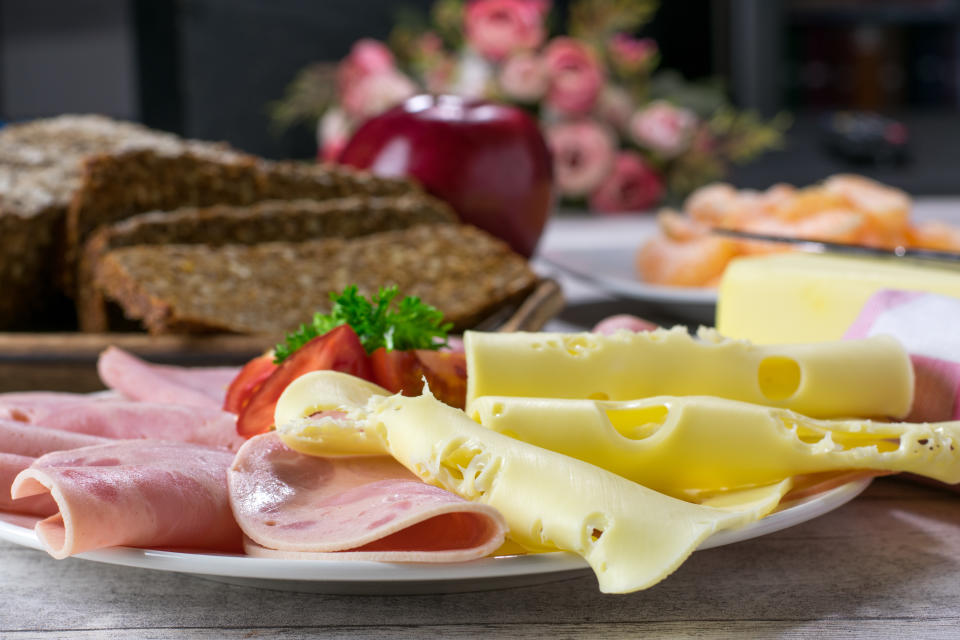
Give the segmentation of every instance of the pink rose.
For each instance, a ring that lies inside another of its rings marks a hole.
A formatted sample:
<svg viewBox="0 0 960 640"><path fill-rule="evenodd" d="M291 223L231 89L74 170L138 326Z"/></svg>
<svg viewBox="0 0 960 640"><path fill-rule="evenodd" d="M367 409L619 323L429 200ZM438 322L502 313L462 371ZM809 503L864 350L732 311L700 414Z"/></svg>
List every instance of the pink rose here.
<svg viewBox="0 0 960 640"><path fill-rule="evenodd" d="M395 70L390 70L364 76L349 86L342 96L341 104L348 117L354 121L358 122L379 114L402 102L417 93L417 87L408 77Z"/></svg>
<svg viewBox="0 0 960 640"><path fill-rule="evenodd" d="M562 195L573 197L585 196L598 186L611 169L615 151L615 140L608 130L594 121L585 120L556 125L546 130L546 137L553 156L554 172L556 185Z"/></svg>
<svg viewBox="0 0 960 640"><path fill-rule="evenodd" d="M656 58L658 47L655 41L649 38L638 39L626 34L616 34L609 40L608 47L610 57L614 65L623 70L636 72L650 65Z"/></svg>
<svg viewBox="0 0 960 640"><path fill-rule="evenodd" d="M568 37L559 37L552 40L545 49L544 56L550 80L550 85L547 95L547 103L559 112L569 115L584 115L592 109L603 86L604 80L603 70L592 50L584 42Z"/></svg>
<svg viewBox="0 0 960 640"><path fill-rule="evenodd" d="M632 117L629 126L632 138L638 145L655 151L666 157L676 157L688 148L698 123L698 118L692 111L675 106L665 101L660 100L651 103Z"/></svg>
<svg viewBox="0 0 960 640"><path fill-rule="evenodd" d="M350 54L340 63L337 72L338 89L341 96L347 92L349 88L366 76L392 71L396 68L393 55L386 45L376 40L366 38L358 41L352 46Z"/></svg>
<svg viewBox="0 0 960 640"><path fill-rule="evenodd" d="M318 123L317 134L319 154L319 159L329 162L335 161L351 135L350 123L342 109L334 107L326 111Z"/></svg>
<svg viewBox="0 0 960 640"><path fill-rule="evenodd" d="M465 33L468 44L482 56L490 60L499 61L514 51L535 49L543 42L545 35L544 18L549 9L549 2L545 0L472 0L466 5L465 20Z"/></svg>
<svg viewBox="0 0 960 640"><path fill-rule="evenodd" d="M539 57L529 53L520 53L510 57L503 66L499 76L499 84L502 91L507 97L517 101L530 103L538 101L547 91L549 81L543 61Z"/></svg>
<svg viewBox="0 0 960 640"><path fill-rule="evenodd" d="M589 204L594 211L605 212L641 211L649 209L659 203L664 194L664 185L661 177L646 161L639 153L631 151L617 153L612 170L596 191L589 197Z"/></svg>

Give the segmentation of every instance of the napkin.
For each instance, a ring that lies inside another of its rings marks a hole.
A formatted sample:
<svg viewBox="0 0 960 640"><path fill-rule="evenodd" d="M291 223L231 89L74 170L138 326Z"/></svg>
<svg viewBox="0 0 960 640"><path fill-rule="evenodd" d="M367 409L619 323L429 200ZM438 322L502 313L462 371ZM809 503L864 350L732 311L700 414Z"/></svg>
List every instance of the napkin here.
<svg viewBox="0 0 960 640"><path fill-rule="evenodd" d="M960 299L928 293L896 290L883 290L873 295L862 308L861 313L845 334L845 338L862 338L880 334L892 335L900 341L910 355L915 370L915 397L913 409L906 420L912 422L928 422L960 419L960 331L956 328L960 322Z"/></svg>

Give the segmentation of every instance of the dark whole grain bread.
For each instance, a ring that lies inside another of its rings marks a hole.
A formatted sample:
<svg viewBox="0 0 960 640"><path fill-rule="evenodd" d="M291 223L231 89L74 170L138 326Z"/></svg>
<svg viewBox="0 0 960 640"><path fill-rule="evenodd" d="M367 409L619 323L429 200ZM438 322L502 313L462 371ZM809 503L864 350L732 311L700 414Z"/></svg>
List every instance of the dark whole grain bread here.
<svg viewBox="0 0 960 640"><path fill-rule="evenodd" d="M190 140L135 124L95 115L66 115L0 127L0 292L0 329L35 328L37 320L50 317L48 301L58 296L52 283L73 297L77 292L77 265L85 240L97 227L146 211L207 206L220 203L242 205L269 199L324 199L354 195L396 195L419 191L412 183L397 179L383 179L341 167L320 166L311 163L271 162L243 153L224 144Z"/></svg>
<svg viewBox="0 0 960 640"><path fill-rule="evenodd" d="M217 205L205 208L184 208L166 212L160 211L136 215L114 224L100 227L86 243L79 270L78 314L81 330L101 332L110 330L110 318L101 292L92 284L95 266L107 251L125 246L169 244L203 244L214 247L229 244L249 245L267 242L293 242L334 237L348 238L384 231L407 228L419 224L454 224L458 219L448 205L423 193L415 192L398 196L355 196L325 200L268 200L245 206Z"/></svg>
<svg viewBox="0 0 960 640"><path fill-rule="evenodd" d="M110 299L118 303L129 317L140 320L151 333L235 332L278 336L308 321L315 311L327 311L330 306L329 293L355 283L364 294L374 293L381 286L397 285L403 295L414 295L439 308L458 331L475 325L494 311L529 294L538 280L524 259L510 250L505 243L473 227L458 224L424 225L348 239L336 238L295 243L279 242L250 245L137 245L113 249L100 257L94 275L96 285Z"/></svg>
<svg viewBox="0 0 960 640"><path fill-rule="evenodd" d="M359 195L374 196L392 196L420 192L417 187L407 180L381 178L343 167L293 162L274 162L191 143L179 149L140 149L96 155L85 159L81 183L73 197L66 216L65 285L69 291L76 285L71 280L73 268L88 237L98 227L111 224L137 214L157 210L166 211L184 207L207 207L217 204L246 205L269 199L312 199L321 200Z"/></svg>

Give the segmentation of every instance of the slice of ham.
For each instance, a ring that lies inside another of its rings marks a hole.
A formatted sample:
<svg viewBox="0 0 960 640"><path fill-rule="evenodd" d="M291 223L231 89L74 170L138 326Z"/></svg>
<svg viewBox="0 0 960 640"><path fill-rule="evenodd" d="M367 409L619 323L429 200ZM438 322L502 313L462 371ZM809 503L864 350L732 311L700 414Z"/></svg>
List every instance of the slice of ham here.
<svg viewBox="0 0 960 640"><path fill-rule="evenodd" d="M93 435L48 428L27 424L23 422L0 419L0 452L33 457L37 457L50 452L73 449L82 447L109 443L110 439ZM0 492L4 488L0 484Z"/></svg>
<svg viewBox="0 0 960 640"><path fill-rule="evenodd" d="M305 455L288 448L274 432L255 436L242 447L228 473L231 503L237 520L249 540L245 547L248 554L272 557L323 559L359 559L398 562L460 562L489 555L502 544L507 529L503 517L489 506L472 503L442 489L425 484L391 458L383 456L325 458Z"/></svg>
<svg viewBox="0 0 960 640"><path fill-rule="evenodd" d="M49 516L57 511L56 504L50 495L39 495L15 499L11 495L10 489L14 480L18 474L31 466L36 458L12 453L0 452L0 511L40 516Z"/></svg>
<svg viewBox="0 0 960 640"><path fill-rule="evenodd" d="M236 433L236 415L214 408L191 407L182 405L151 403L81 395L72 402L64 401L49 402L46 398L23 397L19 404L8 402L7 407L14 413L32 424L44 427L116 439L149 439L185 442L228 449L235 452L245 440Z"/></svg>
<svg viewBox="0 0 960 640"><path fill-rule="evenodd" d="M131 399L159 403L177 404L217 409L223 406L227 388L240 371L240 367L183 367L150 363L112 345L100 355L97 366L99 375L104 384Z"/></svg>
<svg viewBox="0 0 960 640"><path fill-rule="evenodd" d="M59 511L37 524L35 530L45 549L56 559L86 551L118 545L144 547L177 547L232 552L242 549L242 536L231 512L225 474L234 457L230 452L183 443L132 441L118 442L47 454L37 459L13 481L12 492L13 498L50 495Z"/></svg>
<svg viewBox="0 0 960 640"><path fill-rule="evenodd" d="M635 332L652 331L658 328L657 324L636 316L628 314L618 314L606 318L597 323L591 330L594 333L609 335L621 330L625 330Z"/></svg>
<svg viewBox="0 0 960 640"><path fill-rule="evenodd" d="M98 397L85 394L58 392L29 391L27 392L16 392L0 394L0 418L23 422L36 423L37 419L58 407L74 404L94 401Z"/></svg>

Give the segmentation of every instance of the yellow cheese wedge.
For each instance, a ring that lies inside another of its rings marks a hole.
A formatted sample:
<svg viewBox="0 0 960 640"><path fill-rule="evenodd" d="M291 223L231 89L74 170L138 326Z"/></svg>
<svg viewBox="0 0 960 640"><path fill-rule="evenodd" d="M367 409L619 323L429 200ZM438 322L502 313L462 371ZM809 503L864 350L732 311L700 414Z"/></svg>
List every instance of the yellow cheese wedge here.
<svg viewBox="0 0 960 640"><path fill-rule="evenodd" d="M960 298L960 270L934 267L897 259L875 259L844 256L791 253L734 260L727 268L720 285L716 319L717 329L724 335L763 344L839 340L858 316L862 307L873 294L883 289L898 289L931 292Z"/></svg>
<svg viewBox="0 0 960 640"><path fill-rule="evenodd" d="M425 481L450 490L466 498L493 506L504 515L510 528L509 538L532 551L563 550L581 554L594 570L602 592L625 593L651 586L676 569L699 544L716 531L741 526L761 517L772 509L789 486L788 482L716 501L723 509L691 504L661 494L595 466L498 434L470 420L463 412L437 401L427 392L420 397L382 396L367 387L350 396L351 404L325 408L345 411L344 417L328 421L325 429L329 437L337 430L359 430L378 439L390 454ZM278 414L301 417L313 411L316 403L297 392L280 396ZM347 387L356 379L335 371L308 373L301 389L318 388L329 383ZM278 421L278 429L284 441L297 430ZM353 403L366 392L368 403L361 407Z"/></svg>
<svg viewBox="0 0 960 640"><path fill-rule="evenodd" d="M477 397L488 395L626 400L663 395L709 395L791 409L807 415L824 418L858 416L902 417L910 410L913 396L913 369L906 351L895 339L885 336L831 343L763 346L723 338L715 331L702 328L695 339L681 327L638 333L623 331L607 336L589 333L494 333L466 332L464 341L467 361L467 411Z"/></svg>
<svg viewBox="0 0 960 640"><path fill-rule="evenodd" d="M908 471L950 483L960 482L960 421L931 424L886 423L863 420L815 420L790 411L712 397L662 397L623 402L505 397L482 397L473 401L470 415L485 426L511 437L589 462L668 495L695 500L702 494L770 484L794 475L849 469Z"/></svg>

